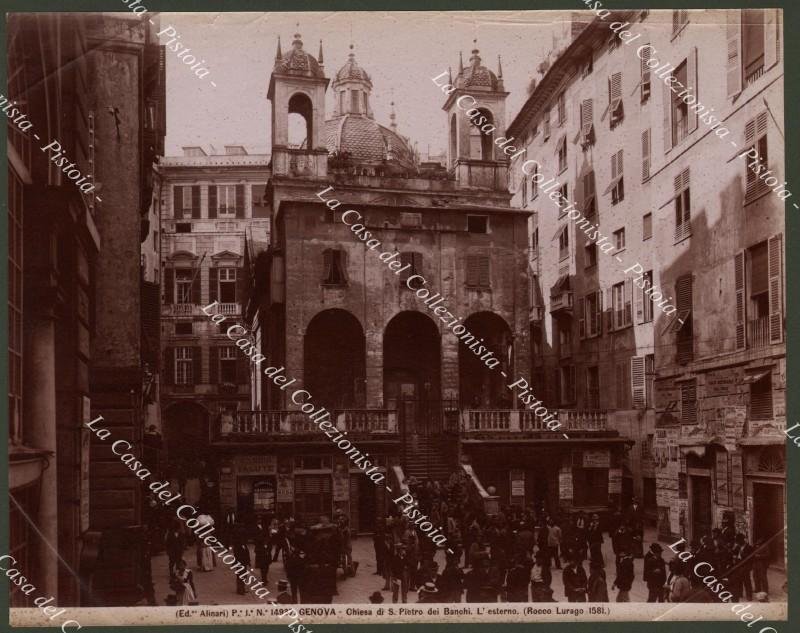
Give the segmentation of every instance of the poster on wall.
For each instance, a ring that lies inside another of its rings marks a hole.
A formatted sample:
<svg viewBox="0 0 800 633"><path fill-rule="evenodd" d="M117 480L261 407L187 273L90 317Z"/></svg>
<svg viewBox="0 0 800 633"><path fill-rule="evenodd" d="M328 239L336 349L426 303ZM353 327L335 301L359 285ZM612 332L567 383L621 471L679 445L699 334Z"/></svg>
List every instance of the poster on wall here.
<svg viewBox="0 0 800 633"><path fill-rule="evenodd" d="M278 503L292 502L294 498L294 485L293 476L290 474L279 474L277 477L277 488L276 490Z"/></svg>
<svg viewBox="0 0 800 633"><path fill-rule="evenodd" d="M572 470L569 468L562 468L559 472L559 499L566 500L571 500L573 497L573 491Z"/></svg>
<svg viewBox="0 0 800 633"><path fill-rule="evenodd" d="M510 471L509 478L510 476L511 497L524 497L525 493L525 486L524 471L515 469Z"/></svg>
<svg viewBox="0 0 800 633"><path fill-rule="evenodd" d="M609 494L621 494L622 490L622 486L623 472L621 468L610 468L608 475L608 482L609 480L608 490Z"/></svg>
<svg viewBox="0 0 800 633"><path fill-rule="evenodd" d="M350 481L348 475L335 474L333 477L333 501L338 502L349 501L349 485Z"/></svg>

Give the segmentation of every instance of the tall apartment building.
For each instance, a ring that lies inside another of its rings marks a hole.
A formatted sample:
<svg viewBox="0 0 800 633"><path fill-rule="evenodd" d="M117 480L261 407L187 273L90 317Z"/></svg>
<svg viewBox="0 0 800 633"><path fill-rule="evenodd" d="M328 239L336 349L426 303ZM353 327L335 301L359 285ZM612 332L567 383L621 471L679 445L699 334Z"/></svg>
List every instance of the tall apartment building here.
<svg viewBox="0 0 800 633"><path fill-rule="evenodd" d="M737 155L753 146L780 183L783 172L783 93L779 10L739 9L713 11L626 11L593 20L550 66L509 128L509 134L524 139L528 152L513 169L516 205L535 212L530 231L533 371L538 390L550 401L604 412L610 425L638 442L628 459L631 492L640 495L664 538L681 534L692 540L730 520L751 539L772 538L775 562L781 561L785 471L781 430L785 424L785 351L783 327L783 202ZM560 188L612 245L603 252L556 205L548 194ZM666 81L679 81L722 121L729 134L714 130L667 87ZM637 40L625 45L608 26L624 21ZM674 308L662 310L640 286L658 289ZM545 180L533 176L534 162L522 173L522 160L538 160Z"/></svg>
<svg viewBox="0 0 800 633"><path fill-rule="evenodd" d="M217 301L217 310L225 314L231 323L241 322L250 272L245 266L245 238L264 243L269 241L270 209L266 196L269 156L248 154L243 146L231 145L224 148L224 153L207 153L202 147L184 147L184 155L163 158L159 166L162 201L161 234L162 307L161 312L163 437L173 476L183 479L202 478L216 483L218 476L214 455L209 449L210 433L224 415L235 416L237 410L250 408L250 371L248 361L225 335L229 323L216 326L200 308ZM216 505L216 484L209 502Z"/></svg>
<svg viewBox="0 0 800 633"><path fill-rule="evenodd" d="M34 125L23 132L9 120L9 364L9 441L11 508L10 551L42 595L55 595L59 605L136 603L145 596L148 577L139 482L82 424L101 414L112 433L139 443L154 393L146 388L156 368L143 343L148 310L142 300L148 284L140 265L152 192L152 164L162 151L165 126L163 53L154 37L158 27L124 14L16 14L9 17L9 97ZM85 193L51 160L57 152L40 148L55 142L94 187ZM27 595L12 592L12 605L32 606Z"/></svg>

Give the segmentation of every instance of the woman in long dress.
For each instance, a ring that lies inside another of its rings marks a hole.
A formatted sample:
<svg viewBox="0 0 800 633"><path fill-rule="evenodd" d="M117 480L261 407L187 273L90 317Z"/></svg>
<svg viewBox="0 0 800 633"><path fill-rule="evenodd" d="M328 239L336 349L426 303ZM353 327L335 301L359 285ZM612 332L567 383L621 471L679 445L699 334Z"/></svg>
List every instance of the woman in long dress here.
<svg viewBox="0 0 800 633"><path fill-rule="evenodd" d="M213 571L215 564L213 553L210 546L207 545L203 539L198 538L197 546L200 551L200 566L203 571ZM214 520L209 514L203 513L197 517L200 526L214 526ZM205 527L200 527L197 531L202 531Z"/></svg>
<svg viewBox="0 0 800 633"><path fill-rule="evenodd" d="M193 579L193 573L188 569L185 561L181 560L178 564L177 570L175 574L176 586L176 604L182 606L194 604L197 602L197 594Z"/></svg>

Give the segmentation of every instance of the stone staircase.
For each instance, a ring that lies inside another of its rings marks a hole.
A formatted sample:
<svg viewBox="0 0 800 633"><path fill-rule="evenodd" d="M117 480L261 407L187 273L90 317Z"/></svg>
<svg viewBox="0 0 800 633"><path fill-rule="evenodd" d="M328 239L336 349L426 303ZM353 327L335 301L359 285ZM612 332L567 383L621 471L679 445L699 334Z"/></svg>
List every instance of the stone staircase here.
<svg viewBox="0 0 800 633"><path fill-rule="evenodd" d="M455 440L444 435L432 435L410 434L404 438L404 446L403 471L407 477L413 476L420 480L428 479L437 480L446 483L454 470L455 466L448 457L447 443Z"/></svg>

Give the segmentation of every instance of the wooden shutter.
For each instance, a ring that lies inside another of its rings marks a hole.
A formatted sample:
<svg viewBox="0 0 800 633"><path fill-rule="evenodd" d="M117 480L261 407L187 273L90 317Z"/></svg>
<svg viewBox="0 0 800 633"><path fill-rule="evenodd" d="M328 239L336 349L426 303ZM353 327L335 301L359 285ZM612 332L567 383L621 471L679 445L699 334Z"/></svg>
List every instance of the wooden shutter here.
<svg viewBox="0 0 800 633"><path fill-rule="evenodd" d="M235 185L236 207L236 218L245 218L245 187L243 184Z"/></svg>
<svg viewBox="0 0 800 633"><path fill-rule="evenodd" d="M633 287L631 279L626 279L624 287L623 314L623 323L627 326L632 324L632 311L631 307L632 299L632 289Z"/></svg>
<svg viewBox="0 0 800 633"><path fill-rule="evenodd" d="M622 72L618 72L612 74L610 81L610 102L612 105L616 102L622 98Z"/></svg>
<svg viewBox="0 0 800 633"><path fill-rule="evenodd" d="M201 295L201 269L197 268L192 269L193 276L192 281L190 303L198 304L202 302Z"/></svg>
<svg viewBox="0 0 800 633"><path fill-rule="evenodd" d="M613 294L613 286L606 290L607 307L605 313L606 311L606 328L607 332L612 332L614 329L614 317Z"/></svg>
<svg viewBox="0 0 800 633"><path fill-rule="evenodd" d="M663 127L664 151L666 154L672 147L672 92L668 86L664 83L662 83L662 97Z"/></svg>
<svg viewBox="0 0 800 633"><path fill-rule="evenodd" d="M727 12L727 96L730 97L737 95L742 91L742 44L741 27L742 9L729 9Z"/></svg>
<svg viewBox="0 0 800 633"><path fill-rule="evenodd" d="M201 217L201 201L200 186L196 185L191 187L191 204L192 218L197 219Z"/></svg>
<svg viewBox="0 0 800 633"><path fill-rule="evenodd" d="M611 176L612 182L615 181L618 175L617 158L617 153L613 153L611 156Z"/></svg>
<svg viewBox="0 0 800 633"><path fill-rule="evenodd" d="M735 344L738 351L746 348L746 307L745 284L745 251L741 251L734 256L735 297L736 324L735 325Z"/></svg>
<svg viewBox="0 0 800 633"><path fill-rule="evenodd" d="M175 385L175 370L174 372L175 364L175 348L172 346L167 346L164 350L164 359L163 372L160 378L166 385Z"/></svg>
<svg viewBox="0 0 800 633"><path fill-rule="evenodd" d="M247 302L249 287L249 277L247 274L248 268L243 266L236 268L236 301L241 304L243 313Z"/></svg>
<svg viewBox="0 0 800 633"><path fill-rule="evenodd" d="M641 169L642 182L648 179L650 175L650 129L648 128L642 132L641 138L642 150L642 171Z"/></svg>
<svg viewBox="0 0 800 633"><path fill-rule="evenodd" d="M219 382L219 354L220 348L212 345L209 349L209 383L216 386Z"/></svg>
<svg viewBox="0 0 800 633"><path fill-rule="evenodd" d="M681 424L696 424L697 420L696 382L694 380L681 384Z"/></svg>
<svg viewBox="0 0 800 633"><path fill-rule="evenodd" d="M208 186L208 217L211 219L215 219L217 216L217 186L212 184Z"/></svg>
<svg viewBox="0 0 800 633"><path fill-rule="evenodd" d="M490 261L488 256L482 255L479 258L479 284L481 287L488 288L490 287Z"/></svg>
<svg viewBox="0 0 800 633"><path fill-rule="evenodd" d="M638 324L644 323L644 290L637 287L635 291L635 300L636 322ZM644 277L641 278L644 280Z"/></svg>
<svg viewBox="0 0 800 633"><path fill-rule="evenodd" d="M616 155L617 167L617 176L622 178L623 174L623 150L619 149Z"/></svg>
<svg viewBox="0 0 800 633"><path fill-rule="evenodd" d="M766 71L777 63L779 58L778 44L780 40L779 31L779 26L778 9L763 9L764 21L764 70Z"/></svg>
<svg viewBox="0 0 800 633"><path fill-rule="evenodd" d="M645 358L642 356L635 356L630 359L631 390L633 407L637 409L641 409L645 408L646 400L645 375Z"/></svg>
<svg viewBox="0 0 800 633"><path fill-rule="evenodd" d="M698 54L697 47L691 47L687 60L687 80L691 89L691 93L698 100L694 104L699 103L698 63ZM698 114L692 105L687 106L688 118L688 130L690 133L696 130L698 126Z"/></svg>
<svg viewBox="0 0 800 633"><path fill-rule="evenodd" d="M650 94L650 78L651 72L649 66L647 65L651 57L651 50L648 43L641 48L641 57L640 70L641 74L640 85L640 98L643 103Z"/></svg>
<svg viewBox="0 0 800 633"><path fill-rule="evenodd" d="M769 291L769 333L770 343L779 343L783 341L783 312L782 283L783 279L782 268L783 249L782 244L782 233L768 239L768 269Z"/></svg>
<svg viewBox="0 0 800 633"><path fill-rule="evenodd" d="M192 351L192 384L197 385L202 383L202 347L197 346L190 348Z"/></svg>
<svg viewBox="0 0 800 633"><path fill-rule="evenodd" d="M581 130L582 142L589 142L591 135L593 124L593 99L584 99L581 103L580 107L581 121Z"/></svg>
<svg viewBox="0 0 800 633"><path fill-rule="evenodd" d="M676 282L676 299L678 312L686 310L692 310L693 301L692 303L692 289L692 276L690 273L679 278Z"/></svg>
<svg viewBox="0 0 800 633"><path fill-rule="evenodd" d="M218 300L218 269L212 266L209 270L209 291L208 302L211 303Z"/></svg>
<svg viewBox="0 0 800 633"><path fill-rule="evenodd" d="M171 305L174 301L174 268L164 268L163 275L164 273L164 305Z"/></svg>
<svg viewBox="0 0 800 633"><path fill-rule="evenodd" d="M603 327L602 321L603 309L603 294L601 290L597 290L596 292L595 321L595 326L593 331L595 336L599 336L602 335Z"/></svg>
<svg viewBox="0 0 800 633"><path fill-rule="evenodd" d="M173 185L173 218L182 218L182 187L177 185Z"/></svg>
<svg viewBox="0 0 800 633"><path fill-rule="evenodd" d="M582 339L586 338L586 329L585 306L585 300L582 296L578 300L578 310L577 310L579 318L579 338Z"/></svg>

